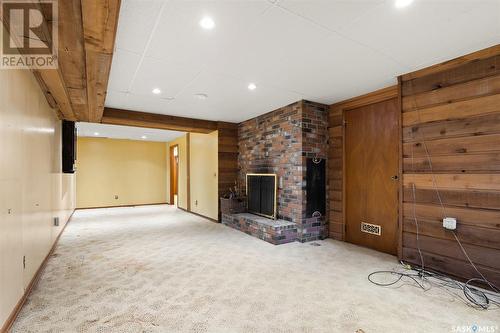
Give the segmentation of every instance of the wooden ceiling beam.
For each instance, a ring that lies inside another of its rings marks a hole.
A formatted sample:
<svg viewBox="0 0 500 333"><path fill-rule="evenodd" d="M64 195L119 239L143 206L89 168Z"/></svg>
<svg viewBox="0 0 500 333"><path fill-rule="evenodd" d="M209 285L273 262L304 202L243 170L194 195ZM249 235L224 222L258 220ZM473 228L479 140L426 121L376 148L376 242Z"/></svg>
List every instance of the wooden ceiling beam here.
<svg viewBox="0 0 500 333"><path fill-rule="evenodd" d="M86 78L85 50L84 43L82 15L82 5L81 0L66 0L58 2L59 14L58 24L59 30L59 42L58 49L59 65L61 69L71 105L76 118L81 121L88 121L89 117L89 109L87 97Z"/></svg>
<svg viewBox="0 0 500 333"><path fill-rule="evenodd" d="M215 121L196 119L166 115L141 112L132 111L112 108L104 108L102 123L107 124L130 126L168 130L198 133L209 133L218 129L218 123Z"/></svg>
<svg viewBox="0 0 500 333"><path fill-rule="evenodd" d="M93 122L101 122L103 114L106 94L115 42L119 12L121 0L81 0L82 5L83 31L85 44L86 80L87 91L89 110L88 121Z"/></svg>

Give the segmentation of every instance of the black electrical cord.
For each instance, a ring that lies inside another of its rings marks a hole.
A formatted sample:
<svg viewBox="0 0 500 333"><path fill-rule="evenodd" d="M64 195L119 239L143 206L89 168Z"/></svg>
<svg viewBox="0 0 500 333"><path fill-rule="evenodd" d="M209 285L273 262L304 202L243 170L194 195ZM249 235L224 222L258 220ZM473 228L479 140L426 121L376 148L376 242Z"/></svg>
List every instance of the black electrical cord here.
<svg viewBox="0 0 500 333"><path fill-rule="evenodd" d="M425 291L430 289L432 285L442 288L449 292L448 288L463 291L464 298L454 294L467 304L478 309L488 309L492 303L500 309L500 294L486 291L479 289L470 283L491 285L487 281L477 278L471 279L463 283L455 280L445 275L426 269L415 267L402 263L405 268L408 272L401 272L386 270L382 270L373 272L368 275L368 280L372 283L378 286L387 287L395 285L404 280L408 280L421 289ZM395 276L394 280L387 282L380 282L375 280L374 276L388 274ZM429 288L424 285L425 282L429 283ZM493 290L496 289L493 285ZM499 301L495 300L496 297Z"/></svg>
<svg viewBox="0 0 500 333"><path fill-rule="evenodd" d="M449 288L462 291L464 295L465 299L456 294L454 294L467 304L475 308L487 310L492 303L500 309L500 289L485 277L472 261L457 235L453 230L453 234L464 255L470 264L481 278L473 278L463 283L456 281L445 275L431 271L425 267L422 253L419 242L419 225L415 207L416 201L416 187L414 183L412 184L413 200L413 218L416 229L416 235L417 247L420 258L420 267L412 267L401 262L404 267L413 272L377 271L368 275L368 280L376 285L386 287L395 285L404 279L410 279L423 290L430 290L424 286L424 282L440 287L450 293ZM431 155L427 146L425 136L422 132L418 132L421 137L416 139L420 140L424 149L432 178L432 184L443 212L443 218L447 216L446 211L434 173ZM381 283L373 280L373 276L380 274L388 274L395 275L396 279L388 283ZM473 286L472 283L476 285L480 284L490 288L493 292L486 291ZM421 121L420 108L416 105L418 120ZM413 144L411 150L412 167L413 165ZM410 86L413 91L413 81L410 81ZM412 132L412 136L416 133Z"/></svg>

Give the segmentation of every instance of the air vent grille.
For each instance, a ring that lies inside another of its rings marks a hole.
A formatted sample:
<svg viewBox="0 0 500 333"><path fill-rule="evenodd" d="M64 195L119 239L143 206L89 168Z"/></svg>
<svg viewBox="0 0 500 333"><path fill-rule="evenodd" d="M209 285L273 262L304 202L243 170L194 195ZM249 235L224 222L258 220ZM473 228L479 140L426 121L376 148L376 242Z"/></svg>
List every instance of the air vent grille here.
<svg viewBox="0 0 500 333"><path fill-rule="evenodd" d="M381 234L381 226L363 222L361 224L361 231L367 233L380 236Z"/></svg>

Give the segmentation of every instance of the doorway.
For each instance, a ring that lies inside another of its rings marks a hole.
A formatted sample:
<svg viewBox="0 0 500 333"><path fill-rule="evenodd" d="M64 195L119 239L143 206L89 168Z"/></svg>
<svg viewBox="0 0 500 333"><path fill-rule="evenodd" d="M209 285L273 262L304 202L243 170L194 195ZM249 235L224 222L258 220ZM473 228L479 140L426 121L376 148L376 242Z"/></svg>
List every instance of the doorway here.
<svg viewBox="0 0 500 333"><path fill-rule="evenodd" d="M174 145L170 147L169 151L170 179L170 199L169 201L171 205L177 206L178 202L178 189L179 167L179 145Z"/></svg>
<svg viewBox="0 0 500 333"><path fill-rule="evenodd" d="M346 176L345 181L346 195L346 241L395 255L397 254L398 236L399 144L399 136L400 112L397 98L388 100L345 111L344 117L346 121L345 134L345 164Z"/></svg>

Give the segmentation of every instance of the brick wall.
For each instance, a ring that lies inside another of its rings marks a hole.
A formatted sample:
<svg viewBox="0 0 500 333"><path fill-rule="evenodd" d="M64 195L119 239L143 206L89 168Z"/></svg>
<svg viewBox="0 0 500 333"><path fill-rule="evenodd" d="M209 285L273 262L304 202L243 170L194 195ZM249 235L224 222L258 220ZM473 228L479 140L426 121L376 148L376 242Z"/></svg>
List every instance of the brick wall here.
<svg viewBox="0 0 500 333"><path fill-rule="evenodd" d="M239 124L238 133L239 159L238 158L240 184L244 189L246 173L276 173L278 178L278 205L277 210L278 218L298 223L298 241L307 241L326 237L325 219L306 217L306 157L327 158L327 127L328 107L324 105L305 101L300 101L289 105Z"/></svg>

